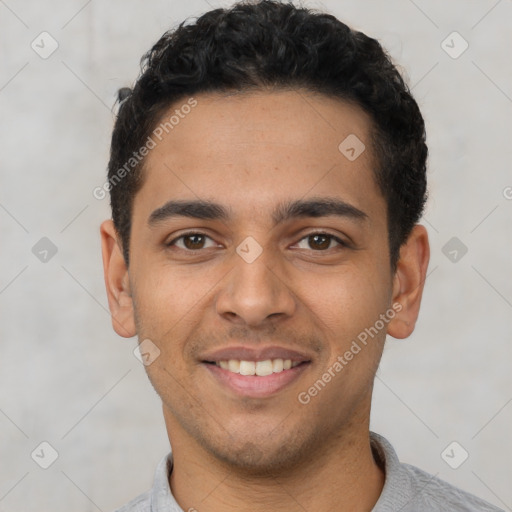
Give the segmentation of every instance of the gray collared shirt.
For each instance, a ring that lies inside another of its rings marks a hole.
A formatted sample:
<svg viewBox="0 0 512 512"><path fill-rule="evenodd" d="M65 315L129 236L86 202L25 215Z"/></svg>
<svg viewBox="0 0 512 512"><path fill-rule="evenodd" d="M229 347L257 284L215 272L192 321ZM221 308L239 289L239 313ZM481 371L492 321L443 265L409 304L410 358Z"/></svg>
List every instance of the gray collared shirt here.
<svg viewBox="0 0 512 512"><path fill-rule="evenodd" d="M385 483L381 494L372 512L484 512L504 512L504 511L450 484L411 465L400 462L391 444L383 437L370 431L370 439L375 458L380 461L385 468ZM115 512L184 512L172 495L169 484L169 476L172 470L172 453L169 453L159 464L156 470L153 488Z"/></svg>

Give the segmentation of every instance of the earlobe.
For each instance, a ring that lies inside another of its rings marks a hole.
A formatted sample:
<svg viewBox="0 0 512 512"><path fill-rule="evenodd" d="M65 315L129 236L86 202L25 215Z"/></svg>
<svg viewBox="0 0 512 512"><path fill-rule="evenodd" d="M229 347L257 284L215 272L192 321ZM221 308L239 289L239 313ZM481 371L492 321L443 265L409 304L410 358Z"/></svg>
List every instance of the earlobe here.
<svg viewBox="0 0 512 512"><path fill-rule="evenodd" d="M430 254L428 235L424 226L416 224L407 240L400 249L400 255L393 281L393 291L392 304L400 303L401 308L388 325L388 334L396 338L402 339L407 337L413 332L419 312Z"/></svg>
<svg viewBox="0 0 512 512"><path fill-rule="evenodd" d="M108 300L114 330L121 336L126 338L135 336L136 332L134 317L133 301L131 295L129 276L128 271L122 250L122 246L117 232L113 224L112 220L106 220L101 225L100 231L101 235L103 265L104 267L104 277Z"/></svg>

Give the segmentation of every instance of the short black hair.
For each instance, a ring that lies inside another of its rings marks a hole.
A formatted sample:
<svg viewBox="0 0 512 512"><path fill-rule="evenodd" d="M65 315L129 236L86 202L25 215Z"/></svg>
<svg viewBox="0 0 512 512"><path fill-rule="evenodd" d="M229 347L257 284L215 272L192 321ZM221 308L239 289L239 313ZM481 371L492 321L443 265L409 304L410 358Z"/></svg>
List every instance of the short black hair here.
<svg viewBox="0 0 512 512"><path fill-rule="evenodd" d="M400 248L421 216L426 200L426 169L427 151L424 121L418 106L402 77L378 41L350 28L332 15L274 0L261 0L256 2L240 2L227 9L214 9L196 19L194 23L185 20L175 29L166 32L141 61L141 73L133 88L123 88L118 93L120 104L112 136L108 175L113 221L123 246L123 255L128 266L132 208L135 195L142 185L144 159L137 153L144 145L164 114L176 102L200 93L300 88L354 103L370 115L372 122L372 147L376 158L375 179L387 203L387 216L391 267L395 270Z"/></svg>

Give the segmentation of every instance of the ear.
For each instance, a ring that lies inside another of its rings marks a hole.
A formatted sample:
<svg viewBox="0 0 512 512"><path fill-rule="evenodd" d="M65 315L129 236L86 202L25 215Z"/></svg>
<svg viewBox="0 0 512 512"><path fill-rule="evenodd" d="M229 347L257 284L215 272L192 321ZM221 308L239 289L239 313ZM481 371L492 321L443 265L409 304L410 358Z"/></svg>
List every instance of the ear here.
<svg viewBox="0 0 512 512"><path fill-rule="evenodd" d="M121 241L112 221L113 220L106 220L101 225L100 231L101 235L103 265L104 267L104 277L110 311L111 313L113 327L117 334L127 338L135 336L136 332L133 303L131 294L128 270L124 259Z"/></svg>
<svg viewBox="0 0 512 512"><path fill-rule="evenodd" d="M419 312L430 255L430 251L427 231L423 225L415 225L407 240L400 249L400 255L393 281L393 293L392 304L399 303L402 309L396 308L396 315L388 324L388 334L396 338L402 339L407 337L413 332Z"/></svg>

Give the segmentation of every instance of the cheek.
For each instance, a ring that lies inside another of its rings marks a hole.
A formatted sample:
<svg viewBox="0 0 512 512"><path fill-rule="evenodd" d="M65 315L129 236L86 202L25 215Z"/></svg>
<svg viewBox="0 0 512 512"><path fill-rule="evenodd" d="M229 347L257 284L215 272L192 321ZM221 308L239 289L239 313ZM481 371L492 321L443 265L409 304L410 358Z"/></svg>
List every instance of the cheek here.
<svg viewBox="0 0 512 512"><path fill-rule="evenodd" d="M148 263L145 271L137 276L136 298L142 312L144 310L144 318L150 318L158 324L165 323L168 328L186 315L188 311L193 312L194 306L199 305L206 297L213 284L212 273L201 272L196 266L196 271L158 263Z"/></svg>
<svg viewBox="0 0 512 512"><path fill-rule="evenodd" d="M186 340L201 321L204 310L221 279L223 274L212 269L202 271L199 267L191 268L171 266L155 262L154 264L147 262L143 272L139 273L134 280L137 284L133 291L137 329L139 337L152 339L159 347L162 352L170 356L177 356L183 353L184 345ZM178 362L182 357L172 357L168 360Z"/></svg>
<svg viewBox="0 0 512 512"><path fill-rule="evenodd" d="M314 311L330 326L337 327L335 332L339 332L340 327L350 328L359 326L363 327L368 320L374 321L386 304L389 291L381 275L377 276L373 269L366 266L347 265L338 269L337 271L321 277L317 276L313 279L308 278L305 284L303 295Z"/></svg>
<svg viewBox="0 0 512 512"><path fill-rule="evenodd" d="M379 321L376 332L374 327L380 316L388 308L389 291L385 280L368 266L358 268L354 264L339 269L336 273L305 281L302 294L303 301L316 327L322 331L328 341L330 365L348 351L352 350L354 354L347 354L347 359L359 361L358 367L372 366L382 350L382 341L385 337L386 325ZM353 341L358 341L359 349Z"/></svg>

